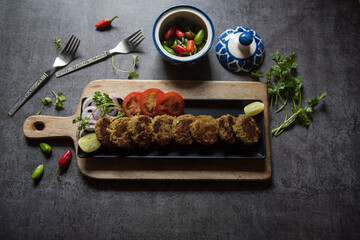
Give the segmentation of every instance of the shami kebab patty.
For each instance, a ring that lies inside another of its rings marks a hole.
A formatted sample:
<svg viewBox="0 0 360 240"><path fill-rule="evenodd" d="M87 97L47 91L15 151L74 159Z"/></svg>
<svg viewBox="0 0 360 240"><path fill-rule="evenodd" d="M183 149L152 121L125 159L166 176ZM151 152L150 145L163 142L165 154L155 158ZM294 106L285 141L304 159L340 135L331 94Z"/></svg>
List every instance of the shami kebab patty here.
<svg viewBox="0 0 360 240"><path fill-rule="evenodd" d="M154 117L150 126L152 133L152 139L153 141L161 146L165 146L173 142L174 139L173 139L171 131L175 117L167 115L159 115Z"/></svg>
<svg viewBox="0 0 360 240"><path fill-rule="evenodd" d="M219 129L218 131L219 137L219 138L225 142L232 144L236 143L237 142L235 134L233 131L233 125L235 124L236 118L233 116L229 114L227 114L217 118L217 121Z"/></svg>
<svg viewBox="0 0 360 240"><path fill-rule="evenodd" d="M246 145L250 145L254 144L258 142L261 136L261 133L259 128L257 127L256 122L253 118L244 114L240 114L236 119L236 121L233 127L233 130L236 136L242 143Z"/></svg>
<svg viewBox="0 0 360 240"><path fill-rule="evenodd" d="M138 115L140 116L135 116L131 117L128 123L128 129L127 129L131 135L131 138L136 145L140 148L145 148L149 147L152 141L152 135L150 125L152 120L149 116L143 115Z"/></svg>
<svg viewBox="0 0 360 240"><path fill-rule="evenodd" d="M109 130L111 133L110 137L110 141L115 145L119 147L129 149L135 147L135 145L132 141L131 136L128 130L127 130L130 119L129 117L120 117L122 118L118 118L111 122L110 127L109 125Z"/></svg>
<svg viewBox="0 0 360 240"><path fill-rule="evenodd" d="M96 121L95 127L95 131L98 141L103 145L107 147L114 147L110 139L111 132L109 130L109 126L111 123L111 118L109 117L104 117Z"/></svg>
<svg viewBox="0 0 360 240"><path fill-rule="evenodd" d="M218 133L218 125L216 119L211 116L205 115L200 115L196 117L196 118L190 125L190 129L192 136L195 140L197 142L203 145L208 145L213 144L217 141Z"/></svg>
<svg viewBox="0 0 360 240"><path fill-rule="evenodd" d="M177 116L173 123L172 134L173 137L176 142L177 143L181 145L189 145L193 143L193 138L190 129L190 125L196 118L195 116L188 114Z"/></svg>

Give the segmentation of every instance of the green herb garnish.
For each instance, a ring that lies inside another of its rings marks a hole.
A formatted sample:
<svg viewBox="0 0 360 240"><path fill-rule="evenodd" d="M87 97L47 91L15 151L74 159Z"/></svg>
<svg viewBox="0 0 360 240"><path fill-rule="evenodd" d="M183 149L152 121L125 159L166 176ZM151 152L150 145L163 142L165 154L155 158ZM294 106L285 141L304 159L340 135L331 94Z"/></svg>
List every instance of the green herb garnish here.
<svg viewBox="0 0 360 240"><path fill-rule="evenodd" d="M298 117L300 117L300 120L303 126L307 127L310 125L310 121L307 114L313 112L313 107L317 104L319 100L324 98L328 94L325 92L320 96L316 96L315 98L308 100L308 103L305 108L298 107L292 109L293 113L293 115L285 120L279 127L272 130L272 133L276 136L280 135L284 130L294 122L297 118Z"/></svg>
<svg viewBox="0 0 360 240"><path fill-rule="evenodd" d="M278 64L272 66L265 76L262 71L255 71L251 73L251 76L256 77L266 76L267 82L266 82L268 94L270 98L270 114L274 105L278 105L278 100L282 105L274 112L277 113L283 110L285 111L285 120L279 127L272 130L272 132L275 136L279 135L299 117L300 120L303 126L307 127L311 124L307 115L313 111L313 107L317 104L319 100L324 98L326 95L326 91L321 95L309 100L307 104L303 109L301 106L301 92L303 83L303 79L299 76L296 75L297 63L297 54L293 53L288 56L280 56L280 52L277 52L272 55L272 59ZM292 108L293 115L288 118L288 112L286 107L288 103L292 104Z"/></svg>
<svg viewBox="0 0 360 240"><path fill-rule="evenodd" d="M52 89L51 91L54 95L56 98L55 107L58 109L63 109L64 107L64 102L66 101L66 97L62 92L58 92L57 95Z"/></svg>
<svg viewBox="0 0 360 240"><path fill-rule="evenodd" d="M89 123L88 121L93 114L95 112L100 109L101 113L101 117L103 117L108 113L111 111L108 107L109 106L116 106L120 108L120 112L119 110L116 118L125 116L125 114L122 110L122 106L119 104L114 103L112 99L110 98L108 94L104 93L102 94L98 91L96 91L93 97L93 100L97 107L88 117L84 118L80 116L72 120L73 123L81 122L80 123L78 127L79 130L84 130Z"/></svg>
<svg viewBox="0 0 360 240"><path fill-rule="evenodd" d="M135 68L137 61L138 63L138 57L137 55L133 55L132 57L133 61L133 66L127 71L120 70L115 67L114 60L114 55L112 58L112 65L115 70L120 71L118 72L128 73L128 79L138 78L139 76L135 71L131 71Z"/></svg>
<svg viewBox="0 0 360 240"><path fill-rule="evenodd" d="M43 105L40 110L37 114L38 115L41 113L44 107L52 102L51 98L47 97L43 98L45 97L41 97L41 102L42 100Z"/></svg>
<svg viewBox="0 0 360 240"><path fill-rule="evenodd" d="M60 39L56 37L55 36L53 40L56 45L56 49L59 50L61 49L61 39Z"/></svg>

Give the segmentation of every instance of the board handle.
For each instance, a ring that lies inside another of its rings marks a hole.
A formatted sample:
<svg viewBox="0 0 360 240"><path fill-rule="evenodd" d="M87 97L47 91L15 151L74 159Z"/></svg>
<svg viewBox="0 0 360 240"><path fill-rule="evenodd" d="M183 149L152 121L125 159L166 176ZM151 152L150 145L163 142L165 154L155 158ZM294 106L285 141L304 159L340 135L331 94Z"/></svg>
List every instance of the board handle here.
<svg viewBox="0 0 360 240"><path fill-rule="evenodd" d="M23 125L23 133L26 137L33 138L42 138L63 137L70 137L74 139L76 136L77 125L72 123L72 119L75 117L64 117L50 116L41 115L37 116L31 116L26 119Z"/></svg>

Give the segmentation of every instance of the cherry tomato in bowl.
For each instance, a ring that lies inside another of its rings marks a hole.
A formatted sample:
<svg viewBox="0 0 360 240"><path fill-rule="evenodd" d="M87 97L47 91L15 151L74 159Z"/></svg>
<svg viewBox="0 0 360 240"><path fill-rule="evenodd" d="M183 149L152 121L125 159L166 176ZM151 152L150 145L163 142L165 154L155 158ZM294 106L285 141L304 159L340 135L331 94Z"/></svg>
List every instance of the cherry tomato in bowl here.
<svg viewBox="0 0 360 240"><path fill-rule="evenodd" d="M182 97L182 96L175 92L168 92L160 97L157 102L156 107L156 111L158 115L165 115L165 114L173 116L177 116L183 113L185 107L185 103L183 98Z"/></svg>
<svg viewBox="0 0 360 240"><path fill-rule="evenodd" d="M151 117L155 117L157 114L156 110L156 106L158 99L165 93L160 90L160 89L155 88L151 88L144 91L141 96L140 105L141 112L145 115L147 115Z"/></svg>
<svg viewBox="0 0 360 240"><path fill-rule="evenodd" d="M142 92L131 92L125 97L123 101L122 106L124 112L127 117L130 117L142 114L140 106Z"/></svg>

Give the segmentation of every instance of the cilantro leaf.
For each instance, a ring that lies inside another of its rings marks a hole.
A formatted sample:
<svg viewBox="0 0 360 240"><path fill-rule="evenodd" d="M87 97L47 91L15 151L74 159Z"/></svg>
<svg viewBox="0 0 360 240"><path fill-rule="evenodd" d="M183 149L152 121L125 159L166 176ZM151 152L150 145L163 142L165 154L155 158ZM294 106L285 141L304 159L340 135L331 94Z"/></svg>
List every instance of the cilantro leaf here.
<svg viewBox="0 0 360 240"><path fill-rule="evenodd" d="M133 64L135 65L138 61L139 59L137 55L134 55L132 56L133 60Z"/></svg>
<svg viewBox="0 0 360 240"><path fill-rule="evenodd" d="M253 71L251 71L250 74L252 77L263 77L264 75L263 71L255 70Z"/></svg>
<svg viewBox="0 0 360 240"><path fill-rule="evenodd" d="M41 100L44 105L50 104L52 101L50 97L44 97L46 98L42 97L41 96Z"/></svg>
<svg viewBox="0 0 360 240"><path fill-rule="evenodd" d="M117 117L121 117L125 116L125 114L122 110L122 108L121 104L117 104L113 102L113 101L107 93L103 93L103 95L100 91L96 91L92 99L93 101L96 105L97 106L89 116L85 118L83 118L80 116L76 118L71 122L76 123L80 122L78 129L81 130L86 129L86 127L89 123L88 119L98 110L100 110L100 116L102 117L106 116L106 114L111 112L112 110L107 107L110 106L115 106L120 108L120 111L118 111Z"/></svg>
<svg viewBox="0 0 360 240"><path fill-rule="evenodd" d="M320 96L316 96L315 98L308 100L308 105L311 106L315 106L319 101L320 100L324 98L325 96L326 98L327 92L325 92Z"/></svg>
<svg viewBox="0 0 360 240"><path fill-rule="evenodd" d="M64 107L64 102L66 101L66 97L62 92L58 92L57 95L52 89L51 91L54 95L56 98L55 107L58 109L63 109Z"/></svg>
<svg viewBox="0 0 360 240"><path fill-rule="evenodd" d="M299 115L300 117L301 122L303 126L308 127L310 125L310 121L305 111L301 111Z"/></svg>
<svg viewBox="0 0 360 240"><path fill-rule="evenodd" d="M41 97L41 100L43 104L40 110L37 114L38 115L41 113L44 107L52 102L51 98L47 97L43 98L45 97Z"/></svg>
<svg viewBox="0 0 360 240"><path fill-rule="evenodd" d="M276 137L280 134L298 118L302 124L304 126L308 127L310 124L310 120L308 116L313 110L313 106L326 96L326 91L321 95L307 101L307 105L304 107L300 106L302 105L301 93L304 80L295 73L298 66L297 61L297 54L293 53L288 56L281 56L279 52L272 53L272 59L277 63L271 67L265 75L267 89L270 100L270 114L274 104L277 105L279 100L281 106L274 112L277 113L283 110L285 111L285 120L279 127L272 130L272 132ZM286 105L289 103L293 104L292 109L293 113L289 118Z"/></svg>
<svg viewBox="0 0 360 240"><path fill-rule="evenodd" d="M53 40L56 45L56 49L59 50L61 49L61 39L60 39L56 37L55 36Z"/></svg>
<svg viewBox="0 0 360 240"><path fill-rule="evenodd" d="M126 116L124 112L122 111L118 111L117 118L121 117L125 117Z"/></svg>
<svg viewBox="0 0 360 240"><path fill-rule="evenodd" d="M128 76L128 79L132 79L137 78L140 76L135 72L130 72Z"/></svg>
<svg viewBox="0 0 360 240"><path fill-rule="evenodd" d="M278 62L280 58L280 54L278 51L272 54L272 60L276 61L277 62Z"/></svg>

